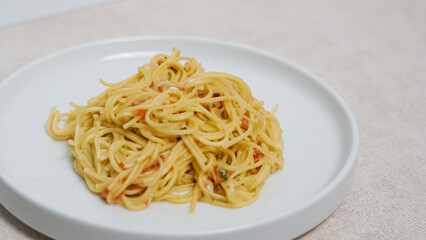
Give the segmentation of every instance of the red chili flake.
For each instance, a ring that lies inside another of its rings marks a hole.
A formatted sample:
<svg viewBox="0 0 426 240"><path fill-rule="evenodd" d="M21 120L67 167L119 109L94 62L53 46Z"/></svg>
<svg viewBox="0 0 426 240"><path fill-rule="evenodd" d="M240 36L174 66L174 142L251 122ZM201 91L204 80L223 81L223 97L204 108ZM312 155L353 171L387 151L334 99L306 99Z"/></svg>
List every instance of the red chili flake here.
<svg viewBox="0 0 426 240"><path fill-rule="evenodd" d="M125 182L127 180L128 176L127 174L122 180L122 182Z"/></svg>
<svg viewBox="0 0 426 240"><path fill-rule="evenodd" d="M138 116L144 116L146 114L147 110L145 109L137 109L132 111L133 115Z"/></svg>
<svg viewBox="0 0 426 240"><path fill-rule="evenodd" d="M146 199L144 203L144 204L148 206L150 202L149 199Z"/></svg>
<svg viewBox="0 0 426 240"><path fill-rule="evenodd" d="M118 165L121 169L124 169L125 166L123 162L119 162Z"/></svg>
<svg viewBox="0 0 426 240"><path fill-rule="evenodd" d="M159 167L160 166L160 162L157 160L155 160L150 167L143 169L142 173L144 173L148 171Z"/></svg>
<svg viewBox="0 0 426 240"><path fill-rule="evenodd" d="M181 91L186 91L186 88L184 87L179 87L177 88Z"/></svg>
<svg viewBox="0 0 426 240"><path fill-rule="evenodd" d="M249 120L246 118L244 118L242 119L241 128L246 129L248 129L249 125Z"/></svg>
<svg viewBox="0 0 426 240"><path fill-rule="evenodd" d="M158 88L157 88L159 92L163 92L164 90L164 86L158 86Z"/></svg>
<svg viewBox="0 0 426 240"><path fill-rule="evenodd" d="M224 196L226 195L226 193L224 189L223 188L219 188L217 191L217 194Z"/></svg>
<svg viewBox="0 0 426 240"><path fill-rule="evenodd" d="M158 59L157 64L160 65L164 62L163 61L162 59Z"/></svg>
<svg viewBox="0 0 426 240"><path fill-rule="evenodd" d="M155 160L150 167L151 168L158 168L160 166L160 162L157 160Z"/></svg>
<svg viewBox="0 0 426 240"><path fill-rule="evenodd" d="M160 159L161 157L162 161L165 161L165 157L166 159L165 155L160 154Z"/></svg>
<svg viewBox="0 0 426 240"><path fill-rule="evenodd" d="M105 189L103 192L102 191L100 195L102 199L106 199L108 195L110 192L110 190L109 189Z"/></svg>
<svg viewBox="0 0 426 240"><path fill-rule="evenodd" d="M264 154L256 149L257 148L253 148L253 154L254 162L256 163L265 156L264 155Z"/></svg>

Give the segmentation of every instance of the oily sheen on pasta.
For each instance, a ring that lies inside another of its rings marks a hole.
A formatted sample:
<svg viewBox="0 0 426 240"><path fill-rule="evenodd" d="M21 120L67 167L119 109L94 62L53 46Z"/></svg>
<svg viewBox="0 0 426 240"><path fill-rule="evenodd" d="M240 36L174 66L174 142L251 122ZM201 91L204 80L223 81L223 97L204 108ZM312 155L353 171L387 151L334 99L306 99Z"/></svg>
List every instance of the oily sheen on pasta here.
<svg viewBox="0 0 426 240"><path fill-rule="evenodd" d="M68 140L75 170L85 181L89 189L98 194L109 204L118 204L135 211L147 208L151 202L166 201L172 203L190 203L190 212L194 213L195 205L199 201L223 207L236 208L248 205L257 200L265 179L277 170L282 168L284 163L282 133L279 123L275 116L264 109L263 102L253 97L250 88L242 79L230 74L218 72L205 72L200 63L194 58L180 56L180 49L173 49L172 55L160 54L153 57L150 62L138 68L138 72L125 80L112 84L100 81L108 88L99 95L90 99L87 104L82 106L72 103L73 110L67 113L61 113L53 107L47 122L47 132L55 140ZM61 121L65 122L64 127L59 127Z"/></svg>

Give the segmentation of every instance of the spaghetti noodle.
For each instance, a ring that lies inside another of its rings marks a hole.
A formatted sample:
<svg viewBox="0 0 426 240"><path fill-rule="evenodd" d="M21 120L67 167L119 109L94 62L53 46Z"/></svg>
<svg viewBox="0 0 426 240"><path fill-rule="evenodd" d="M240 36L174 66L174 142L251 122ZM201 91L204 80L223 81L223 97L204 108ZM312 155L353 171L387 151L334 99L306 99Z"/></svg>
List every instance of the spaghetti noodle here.
<svg viewBox="0 0 426 240"><path fill-rule="evenodd" d="M233 75L217 72L205 72L201 65L195 58L183 57L178 49L173 49L172 55L160 54L153 57L150 62L140 67L136 74L123 81L113 84L100 81L108 88L99 95L89 100L85 106L69 103L74 109L67 113L61 113L53 107L46 125L49 136L56 140L68 140L75 170L85 181L90 190L99 194L108 204L118 204L135 211L145 209L153 201L167 201L173 203L190 203L190 213L194 212L196 203L200 201L219 206L233 208L243 207L256 201L266 178L275 171L282 168L284 163L282 133L278 121L274 115L277 109L270 113L263 108L263 103L252 97L251 90L243 80ZM63 127L57 126L61 120L67 121Z"/></svg>

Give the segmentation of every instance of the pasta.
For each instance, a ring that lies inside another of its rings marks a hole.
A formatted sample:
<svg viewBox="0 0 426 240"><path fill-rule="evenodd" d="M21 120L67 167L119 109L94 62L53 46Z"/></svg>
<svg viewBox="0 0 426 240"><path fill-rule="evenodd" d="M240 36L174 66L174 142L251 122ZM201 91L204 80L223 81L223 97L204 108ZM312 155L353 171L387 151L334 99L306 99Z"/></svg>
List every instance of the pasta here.
<svg viewBox="0 0 426 240"><path fill-rule="evenodd" d="M71 103L73 110L62 114L53 107L46 125L47 132L54 140L68 140L75 170L85 181L90 190L99 194L109 204L119 204L132 211L144 210L151 202L164 201L172 203L190 203L190 213L194 212L196 203L200 201L214 205L231 208L247 206L257 200L265 180L275 171L282 168L284 163L282 133L279 123L274 115L277 109L270 113L264 109L263 102L253 98L250 88L243 80L231 74L216 72L205 72L200 63L194 58L180 56L180 50L175 48L171 55L159 54L153 57L150 62L138 68L138 73L118 83L108 83L100 80L107 88L104 92L92 98L83 106Z"/></svg>

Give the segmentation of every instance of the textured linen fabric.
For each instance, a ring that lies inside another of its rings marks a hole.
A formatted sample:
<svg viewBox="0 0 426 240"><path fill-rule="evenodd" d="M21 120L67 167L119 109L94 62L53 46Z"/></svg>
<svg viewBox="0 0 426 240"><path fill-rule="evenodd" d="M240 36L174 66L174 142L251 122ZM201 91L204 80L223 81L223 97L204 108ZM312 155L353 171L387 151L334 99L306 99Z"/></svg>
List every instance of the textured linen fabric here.
<svg viewBox="0 0 426 240"><path fill-rule="evenodd" d="M188 35L209 37L252 46L286 58L308 69L322 78L344 98L356 117L360 130L360 148L353 186L339 208L322 223L299 238L302 239L426 239L426 1L385 0L367 1L328 0L320 1L224 1L198 1L194 0L168 1L144 1L123 1L0 29L0 82L24 65L40 57L66 47L97 40L120 37L156 35ZM0 205L0 239L49 239L22 223Z"/></svg>

